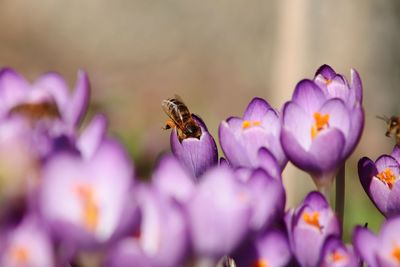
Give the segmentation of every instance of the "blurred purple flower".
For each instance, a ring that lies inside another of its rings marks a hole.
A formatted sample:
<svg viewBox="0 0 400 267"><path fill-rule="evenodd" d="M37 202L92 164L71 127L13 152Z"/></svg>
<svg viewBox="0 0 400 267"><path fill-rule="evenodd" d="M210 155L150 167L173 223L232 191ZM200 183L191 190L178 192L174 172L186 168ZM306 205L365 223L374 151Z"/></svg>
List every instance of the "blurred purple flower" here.
<svg viewBox="0 0 400 267"><path fill-rule="evenodd" d="M71 126L75 126L79 123L86 111L88 104L90 87L88 77L84 71L79 71L77 80L74 92L71 94L65 81L58 73L47 73L38 78L35 82L31 84L22 76L10 68L3 68L0 72L0 118L10 115L20 115L37 118L58 117L65 124Z"/></svg>
<svg viewBox="0 0 400 267"><path fill-rule="evenodd" d="M134 220L135 204L132 200L133 168L129 158L124 150L116 141L106 138L101 143L92 157L87 160L74 153L66 152L57 153L48 159L42 171L42 178L38 196L38 205L41 214L57 238L78 248L93 248L100 244L104 244L120 235Z"/></svg>
<svg viewBox="0 0 400 267"><path fill-rule="evenodd" d="M328 236L332 235L336 236L340 236L340 231L339 222L323 195L318 192L310 192L298 208L289 210L285 216L285 220L288 233L290 246L294 255L301 266L316 266L319 260L323 245Z"/></svg>
<svg viewBox="0 0 400 267"><path fill-rule="evenodd" d="M221 147L229 163L234 167L260 167L262 164L262 159L259 158L259 149L263 148L271 153L276 160L282 170L288 161L282 149L279 138L281 129L281 123L278 112L272 108L264 99L258 98L254 98L247 107L242 118L236 117L231 117L221 123L219 127L219 136Z"/></svg>
<svg viewBox="0 0 400 267"><path fill-rule="evenodd" d="M320 257L320 261L318 265L320 267L355 267L360 266L360 260L355 254L352 246L350 245L346 246L341 239L337 236L329 236L326 240L323 246Z"/></svg>
<svg viewBox="0 0 400 267"><path fill-rule="evenodd" d="M214 138L210 134L206 126L200 117L192 115L193 119L197 122L201 129L202 133L200 139L194 138L187 138L180 142L177 134L176 127L172 130L170 138L171 148L174 155L190 172L194 177L198 177L202 175L206 170L218 163L218 152Z"/></svg>
<svg viewBox="0 0 400 267"><path fill-rule="evenodd" d="M361 95L362 91L360 82L353 82L353 84L358 84L351 87L346 87L347 83L340 75L333 76L329 67L326 66L321 68L317 74L316 82L309 80L303 80L298 83L293 94L292 100L286 103L283 110L283 123L281 135L282 146L288 158L298 167L310 173L319 188L328 187L339 168L355 148L360 138L364 123L364 114L361 104ZM327 86L322 86L320 79L325 75L335 80L334 87L330 88L329 81ZM354 105L349 105L344 97L343 91L355 91L347 95L355 95L355 100L350 102Z"/></svg>
<svg viewBox="0 0 400 267"><path fill-rule="evenodd" d="M271 230L259 235L250 245L246 244L236 253L234 257L236 264L236 266L240 267L244 266L255 267L281 267L288 266L292 256L290 250L288 241L286 236L282 232L275 230Z"/></svg>
<svg viewBox="0 0 400 267"><path fill-rule="evenodd" d="M186 222L182 208L160 192L150 186L142 185L136 192L141 214L141 219L139 229L130 237L122 238L116 246L112 248L107 260L106 267L129 267L133 266L150 267L158 266L169 267L181 266L188 250L188 235Z"/></svg>
<svg viewBox="0 0 400 267"><path fill-rule="evenodd" d="M359 226L354 229L353 236L353 244L356 251L369 267L396 266L400 266L400 217L395 217L397 218L388 219L383 225L378 236L374 235L371 231L364 227Z"/></svg>
<svg viewBox="0 0 400 267"><path fill-rule="evenodd" d="M2 242L0 260L0 266L15 267L27 266L32 267L54 267L55 263L53 247L50 237L47 232L43 227L43 225L34 215L29 215L14 229L2 234L1 241Z"/></svg>
<svg viewBox="0 0 400 267"><path fill-rule="evenodd" d="M358 167L358 172L361 184L368 195L378 209L387 217L400 215L400 182L399 184L400 167L399 162L395 159L398 158L399 149L396 145L391 155L382 155L374 162L370 159L366 157L359 160Z"/></svg>
<svg viewBox="0 0 400 267"><path fill-rule="evenodd" d="M209 171L203 176L194 193L192 198L187 202L186 209L188 220L191 239L195 253L201 258L206 258L217 261L224 255L228 255L236 249L245 238L248 232L251 219L251 196L249 191L244 184L237 179L233 171L226 167L218 167Z"/></svg>

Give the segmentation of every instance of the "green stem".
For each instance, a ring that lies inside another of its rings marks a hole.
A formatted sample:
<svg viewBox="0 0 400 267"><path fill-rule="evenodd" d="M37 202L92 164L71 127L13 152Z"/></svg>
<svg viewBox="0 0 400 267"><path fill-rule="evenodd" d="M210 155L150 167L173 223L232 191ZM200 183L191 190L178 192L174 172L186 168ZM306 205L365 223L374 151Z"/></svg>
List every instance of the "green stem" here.
<svg viewBox="0 0 400 267"><path fill-rule="evenodd" d="M344 163L341 168L340 168L336 178L336 190L335 207L336 215L337 213L340 223L341 229L343 229L344 217L344 212L345 192L345 163Z"/></svg>

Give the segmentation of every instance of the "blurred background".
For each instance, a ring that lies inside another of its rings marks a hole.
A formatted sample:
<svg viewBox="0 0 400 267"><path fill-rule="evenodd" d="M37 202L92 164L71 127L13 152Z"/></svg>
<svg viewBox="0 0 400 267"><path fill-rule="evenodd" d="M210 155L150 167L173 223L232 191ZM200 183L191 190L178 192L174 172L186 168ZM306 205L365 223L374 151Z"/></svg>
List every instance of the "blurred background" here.
<svg viewBox="0 0 400 267"><path fill-rule="evenodd" d="M263 97L273 106L279 109L290 98L295 85L302 78L312 78L318 67L325 63L331 65L336 71L349 77L351 67L359 70L364 84L365 130L359 146L347 163L345 238L349 239L352 226L368 222L370 228L376 231L383 220L360 186L356 169L358 159L365 155L373 159L382 154L391 152L394 140L385 137L385 122L376 119L376 115L400 115L400 30L400 2L396 0L338 0L334 1L314 0L213 0L193 1L169 0L57 1L49 0L35 1L22 0L18 1L0 1L0 66L12 66L32 81L41 74L50 70L60 72L73 88L77 70L81 68L88 72L92 83L92 104L89 116L95 112L104 112L110 117L112 134L118 136L129 149L140 176L147 177L160 154L169 151L169 133L161 130L166 118L160 106L162 100L179 93L193 113L200 114L216 138L220 121L232 115L241 116L249 101L255 96ZM314 186L308 176L289 165L284 173L284 180L288 193L288 207L296 205Z"/></svg>

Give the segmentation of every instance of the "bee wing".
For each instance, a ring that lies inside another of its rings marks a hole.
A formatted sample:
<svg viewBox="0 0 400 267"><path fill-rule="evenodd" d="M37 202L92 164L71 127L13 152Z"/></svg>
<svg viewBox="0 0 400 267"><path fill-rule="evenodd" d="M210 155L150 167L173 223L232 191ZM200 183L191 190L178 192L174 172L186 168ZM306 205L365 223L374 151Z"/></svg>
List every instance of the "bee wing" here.
<svg viewBox="0 0 400 267"><path fill-rule="evenodd" d="M177 120L174 116L172 116L169 106L169 100L163 100L162 103L162 108L164 111L172 121L173 121L176 126L183 130L181 125L182 123L178 121ZM180 117L181 122L182 121L182 117ZM178 114L181 116L179 112Z"/></svg>

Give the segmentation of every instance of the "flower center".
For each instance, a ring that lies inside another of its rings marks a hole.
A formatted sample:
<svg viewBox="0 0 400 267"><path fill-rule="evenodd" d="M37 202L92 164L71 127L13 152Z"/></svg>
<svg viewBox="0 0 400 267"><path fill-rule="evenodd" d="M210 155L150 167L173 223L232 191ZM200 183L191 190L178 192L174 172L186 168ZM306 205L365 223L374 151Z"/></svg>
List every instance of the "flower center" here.
<svg viewBox="0 0 400 267"><path fill-rule="evenodd" d="M252 267L268 267L268 264L266 260L262 258L260 259L259 259L254 262L253 263L251 266Z"/></svg>
<svg viewBox="0 0 400 267"><path fill-rule="evenodd" d="M319 212L313 212L312 214L307 212L304 212L303 216L303 220L308 224L317 228L320 230L321 228L321 226L319 222Z"/></svg>
<svg viewBox="0 0 400 267"><path fill-rule="evenodd" d="M25 265L27 264L29 260L30 254L27 248L23 246L15 246L11 251L11 256L15 262L19 265Z"/></svg>
<svg viewBox="0 0 400 267"><path fill-rule="evenodd" d="M252 121L244 120L242 124L242 128L245 129L255 126L259 126L261 125L261 121Z"/></svg>
<svg viewBox="0 0 400 267"><path fill-rule="evenodd" d="M320 131L329 127L329 121L330 115L328 114L320 114L319 112L315 112L313 115L314 119L314 123L311 128L311 138L314 139Z"/></svg>
<svg viewBox="0 0 400 267"><path fill-rule="evenodd" d="M377 174L376 177L383 182L390 188L388 189L392 189L392 188L396 180L396 178L394 174L393 173L390 168L386 168L385 171L383 171Z"/></svg>
<svg viewBox="0 0 400 267"><path fill-rule="evenodd" d="M328 85L333 82L332 81L331 79L330 79L325 79L325 84Z"/></svg>
<svg viewBox="0 0 400 267"><path fill-rule="evenodd" d="M400 263L400 246L395 246L395 247L392 251L392 257L398 262L396 263Z"/></svg>
<svg viewBox="0 0 400 267"><path fill-rule="evenodd" d="M343 254L338 251L334 251L334 252L330 254L331 263L332 262L337 262L347 259L347 256Z"/></svg>
<svg viewBox="0 0 400 267"><path fill-rule="evenodd" d="M76 187L76 190L80 200L83 207L83 221L85 225L86 228L91 231L95 231L98 224L99 218L99 208L97 203L95 199L95 195L92 188L88 186L83 185Z"/></svg>

